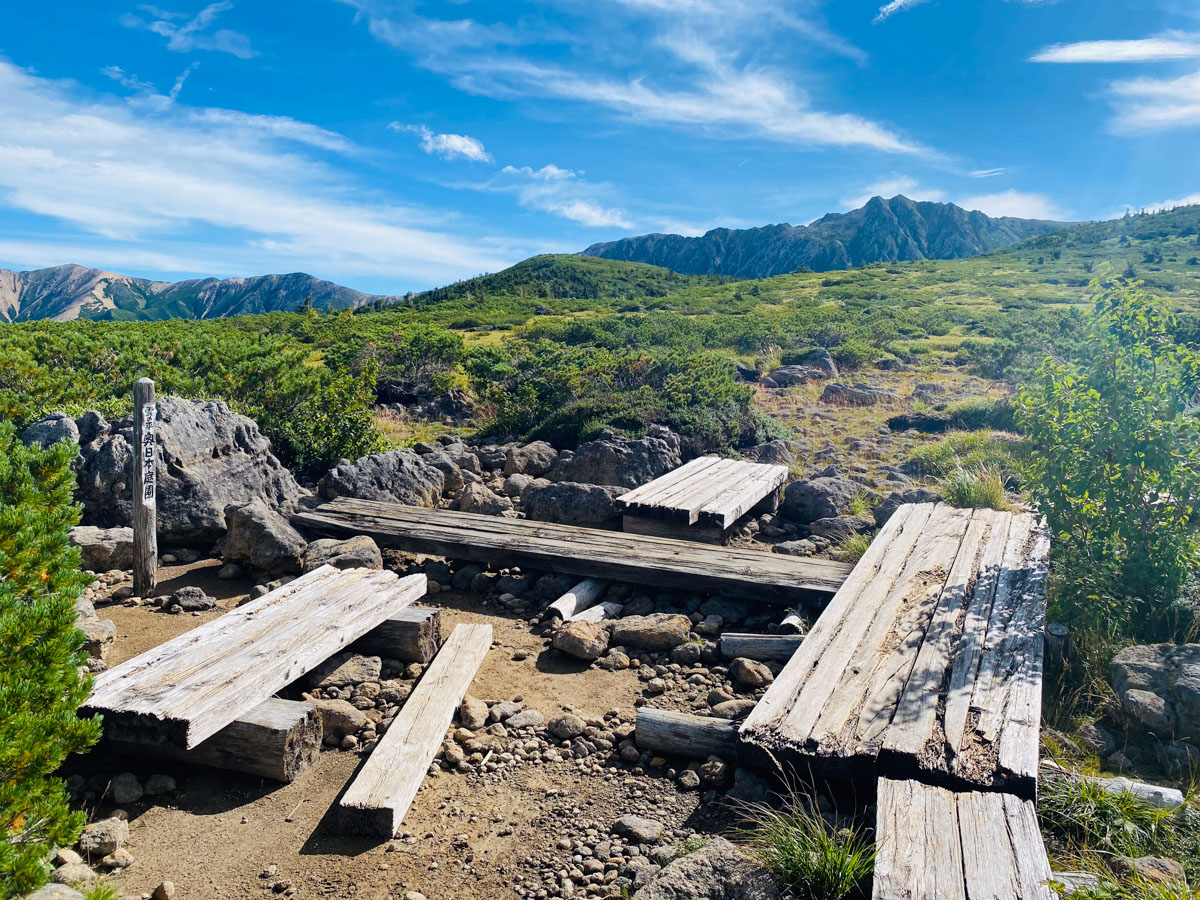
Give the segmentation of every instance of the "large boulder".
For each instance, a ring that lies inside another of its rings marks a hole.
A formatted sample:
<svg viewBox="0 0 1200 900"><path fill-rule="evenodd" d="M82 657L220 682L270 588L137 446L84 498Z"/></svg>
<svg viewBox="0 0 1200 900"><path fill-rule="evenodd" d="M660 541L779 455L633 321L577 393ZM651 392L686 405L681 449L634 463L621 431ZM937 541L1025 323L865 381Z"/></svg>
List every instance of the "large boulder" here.
<svg viewBox="0 0 1200 900"><path fill-rule="evenodd" d="M855 497L864 490L862 486L842 475L831 475L793 483L787 486L779 512L786 518L799 523L806 524L822 519L836 517L847 511Z"/></svg>
<svg viewBox="0 0 1200 900"><path fill-rule="evenodd" d="M304 554L303 571L308 572L325 565L330 565L339 569L364 568L377 570L382 568L382 556L379 548L373 539L364 535L358 535L345 540L326 538L316 540L309 543Z"/></svg>
<svg viewBox="0 0 1200 900"><path fill-rule="evenodd" d="M830 383L825 388L820 396L819 400L827 404L843 406L860 407L880 405L891 405L899 402L901 398L894 392L861 383L852 386L839 383Z"/></svg>
<svg viewBox="0 0 1200 900"><path fill-rule="evenodd" d="M625 492L626 488L567 482L532 484L523 495L524 509L527 517L534 520L573 525L600 525L620 515L615 499Z"/></svg>
<svg viewBox="0 0 1200 900"><path fill-rule="evenodd" d="M630 440L613 435L582 444L572 456L560 458L546 476L552 481L621 486L627 488L637 487L663 475L681 465L679 436L665 428L655 426L645 438Z"/></svg>
<svg viewBox="0 0 1200 900"><path fill-rule="evenodd" d="M353 462L341 461L320 480L316 489L320 497L329 501L338 497L348 497L426 507L436 507L443 491L445 482L444 474L411 450L397 450L363 457Z"/></svg>
<svg viewBox="0 0 1200 900"><path fill-rule="evenodd" d="M1145 728L1163 737L1200 743L1200 642L1180 645L1163 643L1128 647L1118 652L1112 662L1111 673L1112 684L1125 714Z"/></svg>
<svg viewBox="0 0 1200 900"><path fill-rule="evenodd" d="M95 526L77 526L71 529L69 537L70 543L80 549L84 568L97 572L104 572L115 569L129 570L133 565L133 532L131 527L99 528Z"/></svg>
<svg viewBox="0 0 1200 900"><path fill-rule="evenodd" d="M272 574L296 573L300 571L307 544L303 537L292 527L288 521L259 500L241 506L231 505L227 510L227 532L223 547L223 558L228 562L244 564Z"/></svg>
<svg viewBox="0 0 1200 900"><path fill-rule="evenodd" d="M252 420L232 412L223 402L164 397L157 401L157 527L160 546L209 546L225 534L225 507L258 499L274 509L289 508L306 493L271 452L270 443ZM83 524L106 528L132 525L132 417L107 422L99 413L89 412L72 423L81 448L76 464L77 498L83 505ZM22 436L28 444L72 436L72 428L60 413L31 425Z"/></svg>
<svg viewBox="0 0 1200 900"><path fill-rule="evenodd" d="M634 895L635 900L781 900L781 893L767 870L739 850L725 838L712 836L703 847L676 860L658 872L649 883Z"/></svg>
<svg viewBox="0 0 1200 900"><path fill-rule="evenodd" d="M504 516L511 517L515 515L512 501L506 496L499 495L483 485L478 483L468 485L463 491L459 501L461 510L465 512L496 516Z"/></svg>
<svg viewBox="0 0 1200 900"><path fill-rule="evenodd" d="M27 427L22 436L24 443L31 446L35 444L44 449L60 441L65 440L75 443L79 443L80 432L75 420L64 413L57 411Z"/></svg>
<svg viewBox="0 0 1200 900"><path fill-rule="evenodd" d="M643 616L627 616L614 621L611 632L611 640L614 645L624 646L648 650L660 650L673 648L687 641L691 630L691 621L686 615L678 614L659 613Z"/></svg>
<svg viewBox="0 0 1200 900"><path fill-rule="evenodd" d="M503 471L505 475L523 474L538 477L545 475L552 467L558 458L558 452L549 444L543 441L536 441L528 445L510 447L507 452Z"/></svg>

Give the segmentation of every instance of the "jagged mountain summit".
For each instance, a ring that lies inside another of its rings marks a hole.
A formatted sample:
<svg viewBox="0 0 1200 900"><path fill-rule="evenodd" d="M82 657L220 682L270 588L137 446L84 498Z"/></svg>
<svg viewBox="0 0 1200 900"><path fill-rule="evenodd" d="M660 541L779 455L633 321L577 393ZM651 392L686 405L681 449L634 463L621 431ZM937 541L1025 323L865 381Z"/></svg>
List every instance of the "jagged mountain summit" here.
<svg viewBox="0 0 1200 900"><path fill-rule="evenodd" d="M309 299L318 309L359 307L378 298L302 273L219 279L213 277L175 282L154 281L70 264L29 271L0 270L0 323L48 319L64 321L80 318L107 320L139 320L177 318L207 319L241 314L297 310Z"/></svg>
<svg viewBox="0 0 1200 900"><path fill-rule="evenodd" d="M830 213L808 225L777 224L747 229L716 228L697 238L673 234L649 234L592 245L583 251L584 255L651 264L694 275L721 275L742 278L766 278L806 268L816 271L845 269L870 263L939 259L960 259L1004 248L1031 237L1063 229L1068 223L1010 217L991 217L977 210L968 211L953 204L912 200L899 194L889 200L876 196L860 208L846 213Z"/></svg>

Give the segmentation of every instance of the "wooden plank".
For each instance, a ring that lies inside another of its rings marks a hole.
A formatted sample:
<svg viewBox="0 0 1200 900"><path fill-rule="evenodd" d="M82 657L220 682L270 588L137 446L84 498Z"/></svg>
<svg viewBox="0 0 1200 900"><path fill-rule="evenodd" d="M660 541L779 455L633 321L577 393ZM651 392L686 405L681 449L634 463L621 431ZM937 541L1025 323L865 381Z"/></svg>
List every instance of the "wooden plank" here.
<svg viewBox="0 0 1200 900"><path fill-rule="evenodd" d="M732 760L737 758L738 749L737 728L734 723L721 718L696 716L671 710L642 707L637 710L634 740L640 749L677 756L700 759L716 756Z"/></svg>
<svg viewBox="0 0 1200 900"><path fill-rule="evenodd" d="M673 540L719 545L725 542L727 534L723 529L690 525L637 515L624 515L622 519L622 529L625 533L641 535Z"/></svg>
<svg viewBox="0 0 1200 900"><path fill-rule="evenodd" d="M628 515L712 528L727 529L785 482L788 475L787 467L712 457L700 457L669 473L618 498L618 502Z"/></svg>
<svg viewBox="0 0 1200 900"><path fill-rule="evenodd" d="M699 519L702 524L707 516L715 517L720 527L730 527L744 515L761 503L763 499L779 489L787 480L789 472L786 466L765 466L751 463L756 467L761 467L762 471L749 473L745 483L722 492L707 501L700 511Z"/></svg>
<svg viewBox="0 0 1200 900"><path fill-rule="evenodd" d="M428 663L434 656L442 644L442 617L440 609L425 607L411 606L400 610L350 645L349 649L355 652L408 663Z"/></svg>
<svg viewBox="0 0 1200 900"><path fill-rule="evenodd" d="M588 578L578 583L548 606L544 616L548 620L568 620L597 603L608 589L609 583L603 579Z"/></svg>
<svg viewBox="0 0 1200 900"><path fill-rule="evenodd" d="M667 473L618 497L616 502L626 504L648 504L671 487L700 472L719 461L719 457L707 457L698 457Z"/></svg>
<svg viewBox="0 0 1200 900"><path fill-rule="evenodd" d="M308 702L269 698L190 750L159 744L146 744L135 741L120 740L120 728L106 728L108 746L117 753L151 757L248 774L290 784L314 763L319 755L322 738L322 722Z"/></svg>
<svg viewBox="0 0 1200 900"><path fill-rule="evenodd" d="M452 633L374 749L339 802L342 825L352 833L368 834L384 839L392 837L406 814L452 721L454 715L491 646L493 628L486 624L456 626Z"/></svg>
<svg viewBox="0 0 1200 900"><path fill-rule="evenodd" d="M300 511L291 517L299 527L327 535L367 534L383 545L455 559L469 559L501 566L517 565L561 573L783 603L820 600L836 592L851 569L843 563L728 548L714 549L694 543L569 526L342 498L310 511Z"/></svg>
<svg viewBox="0 0 1200 900"><path fill-rule="evenodd" d="M721 654L725 659L742 658L768 662L772 661L785 662L790 659L803 642L805 636L798 634L783 634L771 635L736 633L726 633L720 636L719 646Z"/></svg>
<svg viewBox="0 0 1200 900"><path fill-rule="evenodd" d="M145 743L159 742L191 749L426 593L426 577L417 574L401 580L392 572L357 569L340 570L324 565L277 590L237 608L97 676L85 712L104 714L106 724L119 720L128 735L140 728Z"/></svg>
<svg viewBox="0 0 1200 900"><path fill-rule="evenodd" d="M588 621L596 623L620 616L624 608L624 604L614 601L603 601L571 617L568 621Z"/></svg>

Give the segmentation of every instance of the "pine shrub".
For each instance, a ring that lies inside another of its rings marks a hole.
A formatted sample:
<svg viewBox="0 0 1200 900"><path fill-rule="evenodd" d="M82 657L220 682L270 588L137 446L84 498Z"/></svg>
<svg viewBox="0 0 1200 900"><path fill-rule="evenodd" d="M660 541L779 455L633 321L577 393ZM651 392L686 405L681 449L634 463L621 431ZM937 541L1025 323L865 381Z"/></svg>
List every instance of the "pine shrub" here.
<svg viewBox="0 0 1200 900"><path fill-rule="evenodd" d="M62 443L46 450L24 447L11 423L0 423L0 659L0 893L0 899L33 890L46 881L45 859L52 848L74 844L84 819L70 810L62 781L52 776L68 754L87 748L98 736L98 721L77 718L77 708L88 696L90 680L81 676L78 667L85 661L83 633L76 629L74 603L89 579L81 572L79 551L69 546L68 531L78 520L78 509L73 503L72 445Z"/></svg>

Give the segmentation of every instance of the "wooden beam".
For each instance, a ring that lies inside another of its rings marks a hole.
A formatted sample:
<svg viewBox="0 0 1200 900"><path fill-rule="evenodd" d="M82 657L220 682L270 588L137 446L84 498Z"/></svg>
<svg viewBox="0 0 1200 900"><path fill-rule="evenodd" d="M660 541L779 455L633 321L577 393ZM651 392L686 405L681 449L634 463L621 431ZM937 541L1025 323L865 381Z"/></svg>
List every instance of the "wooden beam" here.
<svg viewBox="0 0 1200 900"><path fill-rule="evenodd" d="M552 572L788 604L826 600L845 580L851 567L843 563L731 548L711 548L694 543L531 521L341 498L311 510L301 510L291 517L300 529L332 536L366 534L382 545L454 559L469 559L502 567L523 566Z"/></svg>
<svg viewBox="0 0 1200 900"><path fill-rule="evenodd" d="M640 749L676 756L703 759L714 756L735 761L738 754L737 725L722 718L697 716L670 710L642 707L637 710L634 740Z"/></svg>
<svg viewBox="0 0 1200 900"><path fill-rule="evenodd" d="M142 743L164 743L190 750L426 593L426 576L417 574L400 580L393 572L361 569L339 570L327 565L98 675L83 712L103 714L106 727L120 727L122 735L140 734Z"/></svg>
<svg viewBox="0 0 1200 900"><path fill-rule="evenodd" d="M403 662L426 664L434 657L442 643L442 617L440 609L425 607L411 606L400 610L350 645L350 650L366 655L374 655Z"/></svg>
<svg viewBox="0 0 1200 900"><path fill-rule="evenodd" d="M719 646L722 657L726 659L743 658L766 662L787 662L803 642L805 636L798 634L784 634L772 635L733 633L726 633L720 636Z"/></svg>
<svg viewBox="0 0 1200 900"><path fill-rule="evenodd" d="M568 620L597 603L608 589L608 582L601 579L589 578L582 580L548 606L544 616L548 620Z"/></svg>
<svg viewBox="0 0 1200 900"><path fill-rule="evenodd" d="M568 621L588 621L598 623L611 618L618 618L624 610L624 605L614 601L603 601L571 617Z"/></svg>
<svg viewBox="0 0 1200 900"><path fill-rule="evenodd" d="M343 827L351 833L366 834L385 839L392 837L406 814L453 719L454 714L491 646L492 628L488 624L455 626L456 627L376 746L340 801L340 816Z"/></svg>
<svg viewBox="0 0 1200 900"><path fill-rule="evenodd" d="M121 740L119 727L106 729L108 746L117 753L145 756L248 774L290 784L315 762L319 754L322 738L322 722L308 702L270 698L191 749Z"/></svg>

